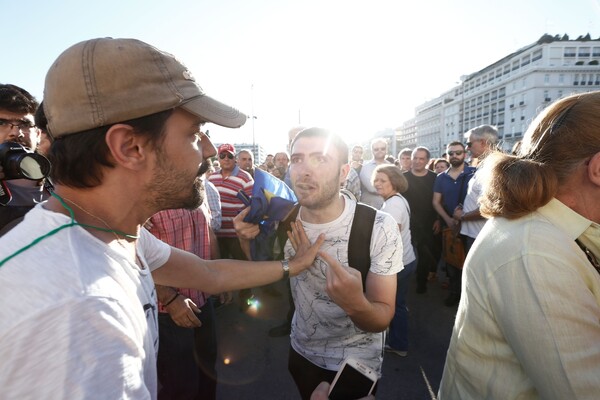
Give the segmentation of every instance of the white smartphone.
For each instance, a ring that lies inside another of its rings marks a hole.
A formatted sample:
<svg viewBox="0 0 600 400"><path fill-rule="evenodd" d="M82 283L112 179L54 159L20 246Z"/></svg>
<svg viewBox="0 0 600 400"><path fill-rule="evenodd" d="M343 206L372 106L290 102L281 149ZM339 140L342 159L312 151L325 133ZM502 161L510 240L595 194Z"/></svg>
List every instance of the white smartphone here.
<svg viewBox="0 0 600 400"><path fill-rule="evenodd" d="M370 395L377 381L377 373L370 368L352 358L347 358L343 363L330 387L329 396L329 400L340 400L357 399Z"/></svg>

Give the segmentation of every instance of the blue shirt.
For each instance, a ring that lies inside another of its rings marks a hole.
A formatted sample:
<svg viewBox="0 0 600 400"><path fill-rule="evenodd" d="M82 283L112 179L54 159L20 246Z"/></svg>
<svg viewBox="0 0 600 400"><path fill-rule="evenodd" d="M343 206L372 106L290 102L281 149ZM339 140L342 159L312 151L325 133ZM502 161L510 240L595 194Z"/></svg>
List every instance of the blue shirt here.
<svg viewBox="0 0 600 400"><path fill-rule="evenodd" d="M447 213L451 216L458 205L463 203L467 192L469 179L471 179L476 170L475 168L465 165L464 169L455 181L448 173L448 170L439 174L435 179L433 192L442 194L442 205Z"/></svg>

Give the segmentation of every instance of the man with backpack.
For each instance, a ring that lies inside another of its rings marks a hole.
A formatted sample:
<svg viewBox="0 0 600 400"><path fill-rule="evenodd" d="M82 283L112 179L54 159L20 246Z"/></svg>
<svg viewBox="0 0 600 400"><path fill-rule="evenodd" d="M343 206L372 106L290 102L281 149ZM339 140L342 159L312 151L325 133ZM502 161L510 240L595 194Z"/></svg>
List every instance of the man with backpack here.
<svg viewBox="0 0 600 400"><path fill-rule="evenodd" d="M309 238L324 233L326 239L311 269L290 280L295 309L291 330L291 345L288 366L302 397L307 399L320 382L333 380L344 359L352 357L380 373L383 356L383 334L394 314L396 283L396 273L402 270L402 242L397 224L391 216L355 202L340 194L340 185L346 178L349 168L347 146L340 137L321 128L309 128L298 133L291 145L290 177L299 205L296 218L302 223ZM236 220L236 230L241 237L250 238L259 229L241 223L244 212ZM283 262L294 254L294 242L289 239L285 245ZM357 239L361 234L369 231L367 238ZM360 218L361 224L353 223Z"/></svg>

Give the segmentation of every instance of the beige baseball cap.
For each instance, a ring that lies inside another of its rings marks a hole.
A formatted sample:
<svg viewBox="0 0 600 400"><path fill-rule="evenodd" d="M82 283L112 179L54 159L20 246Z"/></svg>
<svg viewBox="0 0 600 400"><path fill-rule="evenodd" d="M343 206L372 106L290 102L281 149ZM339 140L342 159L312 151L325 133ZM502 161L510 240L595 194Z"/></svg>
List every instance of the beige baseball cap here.
<svg viewBox="0 0 600 400"><path fill-rule="evenodd" d="M228 128L238 128L246 122L246 115L206 95L189 70L173 56L139 40L129 39L98 38L77 43L63 52L51 66L46 76L44 92L44 111L48 120L48 129L53 137L59 137L137 118L174 108L180 107L205 120Z"/></svg>

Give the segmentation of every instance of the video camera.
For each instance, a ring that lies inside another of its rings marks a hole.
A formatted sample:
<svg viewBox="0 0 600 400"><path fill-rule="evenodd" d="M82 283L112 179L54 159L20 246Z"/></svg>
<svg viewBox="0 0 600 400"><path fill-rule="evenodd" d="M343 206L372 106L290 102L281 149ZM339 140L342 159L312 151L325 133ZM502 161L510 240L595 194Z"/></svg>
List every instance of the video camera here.
<svg viewBox="0 0 600 400"><path fill-rule="evenodd" d="M0 180L0 205L5 206L8 204L12 197L7 185L2 181L6 180L19 179L40 180L47 177L50 173L51 167L50 161L45 157L30 150L15 142L5 142L0 145L0 164L4 176Z"/></svg>

